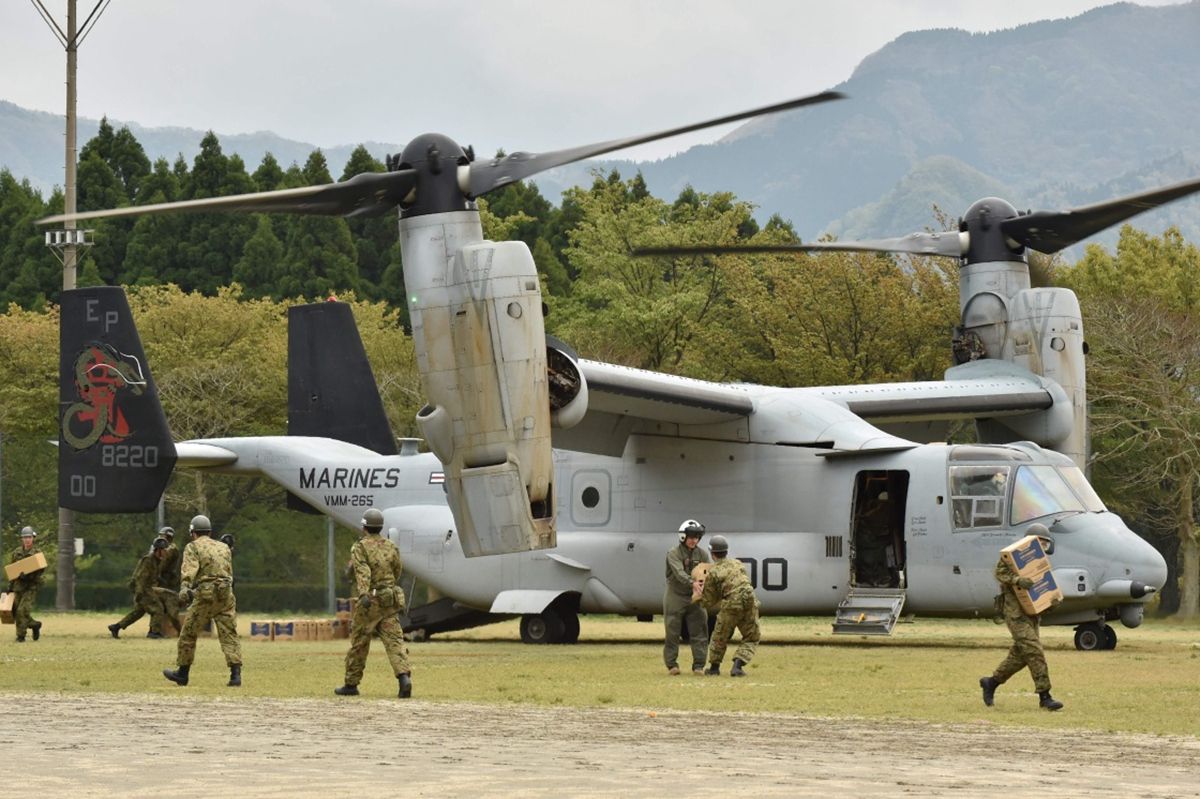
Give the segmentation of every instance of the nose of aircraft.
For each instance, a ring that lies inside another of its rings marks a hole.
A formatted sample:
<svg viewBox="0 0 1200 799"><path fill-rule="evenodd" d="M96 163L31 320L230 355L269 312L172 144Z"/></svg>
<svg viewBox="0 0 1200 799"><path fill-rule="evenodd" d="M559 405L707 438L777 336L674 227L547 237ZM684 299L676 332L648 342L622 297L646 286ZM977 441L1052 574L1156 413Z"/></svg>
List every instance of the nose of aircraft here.
<svg viewBox="0 0 1200 799"><path fill-rule="evenodd" d="M1128 535L1128 551L1123 559L1130 572L1129 579L1141 582L1160 591L1166 583L1168 571L1165 559L1150 543L1126 528Z"/></svg>

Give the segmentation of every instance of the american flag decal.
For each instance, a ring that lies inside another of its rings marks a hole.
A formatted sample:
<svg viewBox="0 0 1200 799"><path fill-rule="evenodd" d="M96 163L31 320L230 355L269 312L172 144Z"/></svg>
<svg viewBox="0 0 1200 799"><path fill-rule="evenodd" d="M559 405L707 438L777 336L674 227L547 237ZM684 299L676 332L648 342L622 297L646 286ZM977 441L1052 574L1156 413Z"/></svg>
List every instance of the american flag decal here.
<svg viewBox="0 0 1200 799"><path fill-rule="evenodd" d="M444 472L440 471L430 472L429 484L444 484L445 480Z"/></svg>

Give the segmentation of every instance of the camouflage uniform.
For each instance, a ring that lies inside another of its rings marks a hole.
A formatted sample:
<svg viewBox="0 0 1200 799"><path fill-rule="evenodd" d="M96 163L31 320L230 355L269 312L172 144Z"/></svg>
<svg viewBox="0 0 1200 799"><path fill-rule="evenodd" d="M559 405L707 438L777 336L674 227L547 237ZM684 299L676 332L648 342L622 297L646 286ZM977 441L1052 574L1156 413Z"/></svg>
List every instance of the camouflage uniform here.
<svg viewBox="0 0 1200 799"><path fill-rule="evenodd" d="M136 565L128 586L134 593L134 602L133 609L115 625L124 630L148 613L151 617L150 628L153 633L161 630L161 619L167 610L160 596L155 590L155 583L159 580L161 563L153 554L149 553L142 556ZM171 620L178 626L177 617Z"/></svg>
<svg viewBox="0 0 1200 799"><path fill-rule="evenodd" d="M345 658L345 686L357 686L362 677L373 633L378 632L396 677L411 673L398 615L405 611L405 597L398 584L402 569L399 552L394 543L378 534L368 534L360 538L352 547L351 556L354 571L356 592L359 598L352 619L350 647ZM371 597L368 605L362 601L364 596Z"/></svg>
<svg viewBox="0 0 1200 799"><path fill-rule="evenodd" d="M181 557L178 547L172 542L168 542L166 553L160 563L157 585L177 593L180 589L181 581Z"/></svg>
<svg viewBox="0 0 1200 799"><path fill-rule="evenodd" d="M683 541L667 552L666 559L666 585L663 602L663 610L665 629L665 640L663 652L664 663L668 669L677 668L677 659L683 624L686 619L692 654L692 670L703 669L705 655L708 645L708 618L704 608L692 599L693 584L692 571L697 564L712 562L709 554L699 545L689 549Z"/></svg>
<svg viewBox="0 0 1200 799"><path fill-rule="evenodd" d="M212 619L227 666L239 666L243 663L236 626L236 603L232 588L232 558L228 547L206 535L197 535L193 541L185 546L182 557L181 590L194 591L194 600L180 633L177 662L179 666L190 666L194 660L196 639L199 632Z"/></svg>
<svg viewBox="0 0 1200 799"><path fill-rule="evenodd" d="M1039 634L1039 619L1037 615L1031 616L1025 613L1014 590L1020 577L1003 557L995 567L994 577L1001 586L1003 598L1003 617L1013 639L1013 644L1006 657L991 676L998 684L1002 684L1023 668L1028 667L1034 680L1035 688L1039 693L1051 691L1051 684Z"/></svg>
<svg viewBox="0 0 1200 799"><path fill-rule="evenodd" d="M760 639L760 632L758 622L758 602L743 564L735 558L727 557L716 561L707 574L700 604L709 607L718 607L717 619L712 634L708 652L708 662L717 667L723 660L728 643L735 629L741 632L741 642L734 657L748 664L753 657Z"/></svg>
<svg viewBox="0 0 1200 799"><path fill-rule="evenodd" d="M10 582L8 590L14 594L13 606L14 620L16 627L16 636L18 640L24 640L28 628L40 626L40 622L34 620L32 614L37 592L44 581L44 569L24 575ZM35 544L28 549L20 545L11 552L8 560L9 564L13 563L41 552L40 548Z"/></svg>

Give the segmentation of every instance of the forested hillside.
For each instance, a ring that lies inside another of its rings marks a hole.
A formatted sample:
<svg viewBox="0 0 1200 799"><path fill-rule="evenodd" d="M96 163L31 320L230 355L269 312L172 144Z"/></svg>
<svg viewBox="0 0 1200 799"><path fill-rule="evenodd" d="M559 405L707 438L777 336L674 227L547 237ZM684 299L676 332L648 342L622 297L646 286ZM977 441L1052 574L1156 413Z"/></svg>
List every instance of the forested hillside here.
<svg viewBox="0 0 1200 799"><path fill-rule="evenodd" d="M795 242L793 227L776 215L760 226L750 204L727 192L701 193L687 186L670 200L654 196L639 173L624 177L614 172L567 192L555 208L530 184L513 184L480 203L486 236L527 242L543 279L548 331L573 344L583 356L706 379L792 386L938 378L950 364L949 337L958 316L957 267L951 259L886 257L867 254L633 258L634 245ZM413 434L413 416L423 402L408 333L395 216L364 219L195 213L106 221L95 226L96 245L83 256L79 285L127 284L168 418L177 439L286 432L286 307L335 294L352 302L395 434ZM1195 611L1200 571L1192 495L1200 465L1200 392L1196 388L1200 251L1174 230L1158 238L1127 227L1116 255L1095 247L1074 267L1038 261L1040 279L1069 281L1083 300L1094 375L1096 475L1105 497L1185 575L1182 597L1174 582L1162 592L1163 607ZM0 430L3 434L3 533L8 544L23 523L51 530L55 523L55 452L44 442L57 436L57 306L62 270L33 221L62 207L59 194L46 198L7 172L0 172L0 298L9 309L0 319L0 352L12 375L0 384ZM285 601L293 607L321 605L324 566L323 521L283 510L283 492L263 481L179 472L166 495L168 522L182 527L193 513L206 511L238 538L239 592L249 607ZM251 169L208 134L193 162L150 162L133 133L104 125L80 152L80 210L327 183L332 179L320 151L285 170L269 155ZM154 520L150 516L82 517L76 533L88 542L77 589L83 606L124 603L126 574L153 534ZM364 149L355 152L341 178L383 168ZM1155 370L1128 353L1152 352L1142 338L1157 345ZM1130 404L1127 388L1142 378L1153 382L1133 395L1153 408ZM1121 311L1128 297L1139 297L1137 317ZM338 544L343 556L354 535L343 530Z"/></svg>

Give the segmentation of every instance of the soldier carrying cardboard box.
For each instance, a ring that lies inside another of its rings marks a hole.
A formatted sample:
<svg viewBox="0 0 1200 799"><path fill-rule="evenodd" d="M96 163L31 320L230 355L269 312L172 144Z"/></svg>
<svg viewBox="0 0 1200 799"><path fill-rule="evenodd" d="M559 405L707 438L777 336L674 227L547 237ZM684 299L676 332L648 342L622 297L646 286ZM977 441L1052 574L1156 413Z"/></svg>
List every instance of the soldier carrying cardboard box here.
<svg viewBox="0 0 1200 799"><path fill-rule="evenodd" d="M9 590L15 596L13 609L17 642L25 642L27 630L32 630L33 641L39 640L43 622L33 619L32 614L37 591L43 582L45 569L41 568L34 571L23 573L10 580ZM37 533L31 526L25 526L20 532L20 545L10 553L8 561L11 565L42 553L35 543Z"/></svg>
<svg viewBox="0 0 1200 799"><path fill-rule="evenodd" d="M1051 685L1039 631L1039 614L1026 613L1017 591L1026 591L1034 586L1034 578L1021 574L1013 564L1012 558L1002 554L995 569L995 577L1001 588L1001 593L997 598L997 608L1001 613L1014 642L1007 655L991 676L980 677L984 705L993 706L995 690L1023 668L1028 667L1039 695L1040 707L1053 711L1061 709L1064 704L1050 696ZM1043 525L1035 523L1028 528L1027 534L1042 540L1049 540L1049 530Z"/></svg>

